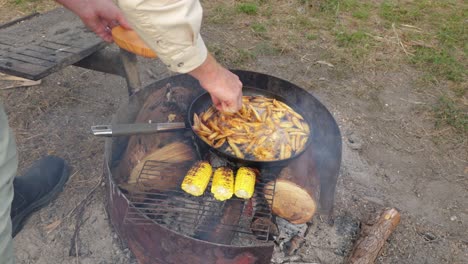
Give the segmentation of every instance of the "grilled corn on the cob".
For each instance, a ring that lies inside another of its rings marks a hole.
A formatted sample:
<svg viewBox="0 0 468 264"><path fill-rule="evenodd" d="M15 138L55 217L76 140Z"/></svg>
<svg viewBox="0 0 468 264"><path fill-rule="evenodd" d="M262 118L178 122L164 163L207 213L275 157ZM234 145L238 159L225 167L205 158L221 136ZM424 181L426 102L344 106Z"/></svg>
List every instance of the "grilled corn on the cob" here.
<svg viewBox="0 0 468 264"><path fill-rule="evenodd" d="M226 200L232 197L234 190L234 174L231 168L225 167L220 167L215 170L213 178L211 189L211 193L213 193L215 199L222 201Z"/></svg>
<svg viewBox="0 0 468 264"><path fill-rule="evenodd" d="M210 164L206 161L199 161L193 165L189 170L186 175L180 187L186 192L190 194L195 196L199 196L203 194L210 180L212 173L212 168Z"/></svg>
<svg viewBox="0 0 468 264"><path fill-rule="evenodd" d="M256 178L256 174L253 169L246 167L242 167L240 168L239 168L236 174L235 184L234 191L235 195L240 198L247 199L251 198L254 192L255 182Z"/></svg>

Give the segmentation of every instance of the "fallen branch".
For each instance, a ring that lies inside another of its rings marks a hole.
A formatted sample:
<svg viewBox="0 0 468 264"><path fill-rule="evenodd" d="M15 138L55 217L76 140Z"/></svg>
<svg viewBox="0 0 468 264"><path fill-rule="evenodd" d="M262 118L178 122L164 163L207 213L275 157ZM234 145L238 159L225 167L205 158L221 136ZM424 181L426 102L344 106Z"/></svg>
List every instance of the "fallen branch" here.
<svg viewBox="0 0 468 264"><path fill-rule="evenodd" d="M41 80L39 80L35 81L19 77L10 75L2 74L0 74L0 81L4 81L15 82L12 84L4 87L0 87L0 90L5 90L12 89L16 88L23 87L33 86L41 84Z"/></svg>
<svg viewBox="0 0 468 264"><path fill-rule="evenodd" d="M384 211L378 218L376 223L368 226L367 225L362 228L361 236L356 243L350 256L347 263L350 264L369 264L374 263L376 259L379 255L383 247L385 242L400 222L400 213L396 209L392 208Z"/></svg>
<svg viewBox="0 0 468 264"><path fill-rule="evenodd" d="M46 227L47 233L49 233L55 230L64 222L69 218L78 210L80 210L85 207L85 206L95 192L98 188L104 181L104 179L102 175L100 179L97 183L86 195L75 207L68 212L66 216L61 219L57 220L53 223L50 225Z"/></svg>
<svg viewBox="0 0 468 264"><path fill-rule="evenodd" d="M69 256L73 256L77 258L77 263L79 263L78 259L79 259L80 254L79 253L79 232L82 225L85 221L82 218L83 215L86 207L82 206L76 215L76 219L75 228L73 235L71 239L71 245L69 251Z"/></svg>
<svg viewBox="0 0 468 264"><path fill-rule="evenodd" d="M420 28L412 25L406 24L401 24L402 27L403 25L403 27L411 29L416 31L420 32L424 31Z"/></svg>

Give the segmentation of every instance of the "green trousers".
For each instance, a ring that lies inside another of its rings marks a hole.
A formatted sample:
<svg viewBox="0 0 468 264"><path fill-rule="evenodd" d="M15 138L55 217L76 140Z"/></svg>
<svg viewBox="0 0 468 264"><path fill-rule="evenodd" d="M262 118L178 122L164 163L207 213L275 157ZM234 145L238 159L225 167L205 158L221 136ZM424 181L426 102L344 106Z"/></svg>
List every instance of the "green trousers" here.
<svg viewBox="0 0 468 264"><path fill-rule="evenodd" d="M0 102L0 264L11 264L15 263L12 236L12 228L10 215L11 205L13 198L13 180L16 175L18 163L16 148L16 145L13 133L9 126L8 121L2 102Z"/></svg>

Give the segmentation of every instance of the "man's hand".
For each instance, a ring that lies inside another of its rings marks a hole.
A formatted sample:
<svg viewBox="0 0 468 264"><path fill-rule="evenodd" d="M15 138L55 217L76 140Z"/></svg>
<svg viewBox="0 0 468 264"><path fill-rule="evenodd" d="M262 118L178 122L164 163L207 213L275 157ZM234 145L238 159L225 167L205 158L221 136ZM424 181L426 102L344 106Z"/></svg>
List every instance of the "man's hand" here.
<svg viewBox="0 0 468 264"><path fill-rule="evenodd" d="M130 25L129 25L120 9L110 0L55 0L68 9L76 14L83 22L86 26L104 40L111 43L113 41L111 31L112 28L118 25L130 30Z"/></svg>
<svg viewBox="0 0 468 264"><path fill-rule="evenodd" d="M242 83L237 76L217 63L215 59L209 54L205 62L197 68L189 73L189 74L198 79L202 87L210 93L213 103L218 110L229 112L237 112L242 106Z"/></svg>

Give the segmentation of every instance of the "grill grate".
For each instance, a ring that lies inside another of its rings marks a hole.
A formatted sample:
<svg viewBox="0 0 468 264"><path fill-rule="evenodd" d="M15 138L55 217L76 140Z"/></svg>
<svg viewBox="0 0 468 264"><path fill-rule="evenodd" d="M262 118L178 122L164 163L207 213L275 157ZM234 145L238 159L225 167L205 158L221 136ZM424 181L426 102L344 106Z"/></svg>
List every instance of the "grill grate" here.
<svg viewBox="0 0 468 264"><path fill-rule="evenodd" d="M234 195L231 199L222 202L215 199L210 192L211 186L211 180L203 196L194 197L185 192L179 187L186 173L194 162L180 163L175 163L155 161L146 161L137 181L128 196L130 203L124 221L136 224L158 224L179 233L196 238L203 239L213 232L230 234L233 238L226 243L233 244L232 240L246 239L258 241L268 241L270 236L270 225L255 224L252 228L252 222L258 218L271 220L272 216L269 204L273 203L274 184L267 185L267 183L275 178L271 175L262 175L258 177L253 198L246 200L238 198ZM263 191L268 188L270 196ZM168 188L168 181L172 188Z"/></svg>

